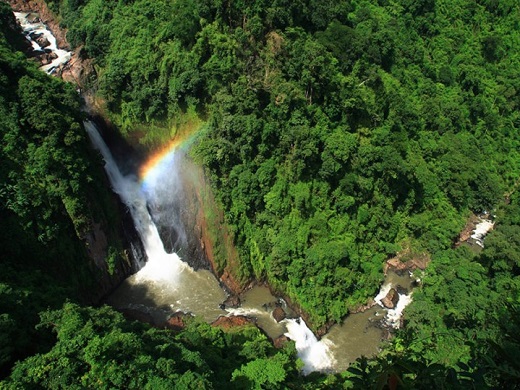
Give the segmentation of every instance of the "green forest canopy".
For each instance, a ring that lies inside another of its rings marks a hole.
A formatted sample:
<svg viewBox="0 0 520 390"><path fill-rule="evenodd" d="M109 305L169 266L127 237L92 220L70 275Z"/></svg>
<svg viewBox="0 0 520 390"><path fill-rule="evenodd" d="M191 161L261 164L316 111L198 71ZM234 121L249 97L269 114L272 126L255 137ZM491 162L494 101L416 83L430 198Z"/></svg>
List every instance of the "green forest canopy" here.
<svg viewBox="0 0 520 390"><path fill-rule="evenodd" d="M216 387L232 378L244 387L275 388L296 383L310 387L363 387L397 378L410 387L514 387L520 377L518 328L520 202L514 190L519 178L519 6L515 1L469 0L336 1L214 2L200 0L103 2L64 0L50 4L59 15L72 43L96 60L98 73L90 83L106 101L111 118L127 134L136 129L170 126L184 113L195 110L209 125L193 153L208 170L240 253L240 269L232 270L239 280L264 279L304 308L316 328L330 320L338 320L374 293L382 278L383 260L399 251L430 254L432 261L406 315L407 325L377 359L360 361L348 373L299 379L293 353L268 350L237 362L220 377L210 369L213 356L192 357L177 344L163 358L181 361L179 371L160 371L177 380L189 369L195 376L187 381ZM37 206L60 198L79 235L84 227L84 193L72 172L63 171L77 159L61 153L71 149L51 138L38 149L29 140L55 124L76 139L80 127L70 88L37 73L2 40L2 75L2 86L3 138L26 130L27 137L13 137L2 152L3 198L15 177L26 192L10 195L13 208L2 208L16 239L34 225L35 242L57 237L54 212ZM87 387L97 371L111 366L96 364L106 358L131 365L138 372L157 373L147 349L162 343L160 332L134 328L118 319L112 330L105 319L85 336L85 357L64 349L72 335L58 332L62 322L80 316L86 325L114 312L70 306L42 315L42 326L51 322L59 337L53 348L19 364L9 382L15 389L23 381L47 387L66 386L81 377ZM470 213L497 208L497 225L480 254L452 246ZM48 112L48 121L41 124L30 108L40 103L34 92L44 83L63 90L61 100L43 92L43 100L71 102L68 113ZM152 382L126 377L115 369L98 375L116 387L140 387ZM109 345L113 339L141 353L124 357L117 348L105 353L96 346ZM1 324L13 334L14 309L5 308ZM214 341L221 359L228 360L230 343ZM23 291L4 282L2 293L13 297ZM35 209L29 219L26 208L14 208L25 198ZM66 369L70 372L62 384L48 382ZM0 350L12 348L14 336L5 336ZM56 186L51 177L63 174L65 185ZM46 307L44 302L32 309L32 316ZM44 178L46 187L31 184ZM286 373L273 369L281 362ZM218 259L221 272L227 259ZM11 351L3 360L12 363Z"/></svg>
<svg viewBox="0 0 520 390"><path fill-rule="evenodd" d="M348 311L373 295L382 279L382 262L399 251L434 254L451 247L470 213L493 209L519 177L518 90L519 48L518 7L515 1L338 1L217 2L200 0L154 1L137 0L120 2L62 1L56 8L73 44L82 45L85 53L96 59L99 71L93 85L106 101L113 120L126 132L148 126L169 126L188 110L196 110L209 126L193 153L207 168L240 252L240 268L231 270L239 280L264 279L308 311L315 328L331 320L339 321ZM227 259L217 259L222 272Z"/></svg>

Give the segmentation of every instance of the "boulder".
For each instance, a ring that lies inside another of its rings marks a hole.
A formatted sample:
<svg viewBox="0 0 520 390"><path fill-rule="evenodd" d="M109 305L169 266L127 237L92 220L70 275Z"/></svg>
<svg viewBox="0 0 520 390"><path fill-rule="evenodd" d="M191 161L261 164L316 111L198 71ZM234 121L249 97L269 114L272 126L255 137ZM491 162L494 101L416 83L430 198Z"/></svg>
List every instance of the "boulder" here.
<svg viewBox="0 0 520 390"><path fill-rule="evenodd" d="M48 47L51 44L43 34L33 32L29 34L29 37L34 41L42 48Z"/></svg>
<svg viewBox="0 0 520 390"><path fill-rule="evenodd" d="M179 331L185 328L186 324L186 319L192 315L182 312L177 312L171 316L165 323L165 327L169 329Z"/></svg>
<svg viewBox="0 0 520 390"><path fill-rule="evenodd" d="M215 327L219 327L224 329L228 329L236 327L249 325L254 323L250 318L243 316L221 316L214 321L211 325Z"/></svg>
<svg viewBox="0 0 520 390"><path fill-rule="evenodd" d="M408 295L408 289L400 285L397 285L396 288L397 293L403 295Z"/></svg>
<svg viewBox="0 0 520 390"><path fill-rule="evenodd" d="M36 44L37 42L39 46L43 48L50 46L50 43L47 38L42 35L36 39L35 40Z"/></svg>
<svg viewBox="0 0 520 390"><path fill-rule="evenodd" d="M27 21L30 23L39 23L40 21L39 15L36 13L31 13L27 15Z"/></svg>
<svg viewBox="0 0 520 390"><path fill-rule="evenodd" d="M42 65L46 65L50 64L53 60L57 58L57 56L56 54L51 52L52 53L45 53L40 56L40 61Z"/></svg>
<svg viewBox="0 0 520 390"><path fill-rule="evenodd" d="M236 295L230 295L223 303L221 306L222 309L229 308L238 308L241 304L240 298Z"/></svg>
<svg viewBox="0 0 520 390"><path fill-rule="evenodd" d="M390 309L394 309L396 306L398 302L399 298L398 292L393 288L392 287L385 297L381 301L381 302L386 308Z"/></svg>
<svg viewBox="0 0 520 390"><path fill-rule="evenodd" d="M278 322L279 322L285 319L286 318L286 314L282 307L276 307L273 312L272 314L274 319Z"/></svg>
<svg viewBox="0 0 520 390"><path fill-rule="evenodd" d="M280 349L284 347L287 343L289 340L287 336L283 335L277 337L273 342L274 347Z"/></svg>

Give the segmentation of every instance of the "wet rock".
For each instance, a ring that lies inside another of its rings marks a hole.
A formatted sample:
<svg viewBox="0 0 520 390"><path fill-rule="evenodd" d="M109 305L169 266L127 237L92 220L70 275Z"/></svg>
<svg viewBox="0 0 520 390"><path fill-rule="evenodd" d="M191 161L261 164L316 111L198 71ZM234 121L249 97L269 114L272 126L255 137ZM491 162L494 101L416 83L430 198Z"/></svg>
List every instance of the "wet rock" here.
<svg viewBox="0 0 520 390"><path fill-rule="evenodd" d="M44 0L8 0L13 10L21 12L27 12L38 17L41 22L47 25L47 26L53 34L56 39L58 47L62 49L71 49L66 39L66 29L60 28L58 19L54 13L49 8Z"/></svg>
<svg viewBox="0 0 520 390"><path fill-rule="evenodd" d="M183 312L178 312L174 314L166 321L165 327L172 330L179 331L185 328L186 324L186 320L191 317L191 315Z"/></svg>
<svg viewBox="0 0 520 390"><path fill-rule="evenodd" d="M222 309L229 308L238 308L241 304L240 298L236 295L230 295L223 303L221 306Z"/></svg>
<svg viewBox="0 0 520 390"><path fill-rule="evenodd" d="M287 343L289 340L287 336L283 335L277 337L273 342L274 347L280 349L284 347Z"/></svg>
<svg viewBox="0 0 520 390"><path fill-rule="evenodd" d="M34 41L42 48L44 48L50 46L50 43L46 37L42 34L34 33L29 34L29 35L33 41Z"/></svg>
<svg viewBox="0 0 520 390"><path fill-rule="evenodd" d="M381 301L381 302L386 308L390 309L394 309L396 306L398 302L399 298L398 292L393 288L392 287L385 297Z"/></svg>
<svg viewBox="0 0 520 390"><path fill-rule="evenodd" d="M28 57L31 58L36 58L42 56L46 54L44 50L32 50L32 47L27 53Z"/></svg>
<svg viewBox="0 0 520 390"><path fill-rule="evenodd" d="M282 307L276 307L273 312L272 314L274 319L278 322L279 322L285 319L286 318L286 314Z"/></svg>
<svg viewBox="0 0 520 390"><path fill-rule="evenodd" d="M32 13L27 15L27 21L30 23L39 23L40 21L39 15L36 13Z"/></svg>
<svg viewBox="0 0 520 390"><path fill-rule="evenodd" d="M221 316L210 325L215 327L219 327L223 329L228 329L236 327L250 325L255 324L250 318L243 316Z"/></svg>
<svg viewBox="0 0 520 390"><path fill-rule="evenodd" d="M42 65L46 65L50 64L53 60L57 58L57 56L56 54L51 52L52 53L45 53L39 57Z"/></svg>
<svg viewBox="0 0 520 390"><path fill-rule="evenodd" d="M348 312L351 314L361 313L371 308L377 304L375 300L371 298L370 298L366 305L362 305L353 309L352 309Z"/></svg>
<svg viewBox="0 0 520 390"><path fill-rule="evenodd" d="M402 295L405 294L403 295L408 295L408 289L400 285L397 285L396 288L397 293Z"/></svg>

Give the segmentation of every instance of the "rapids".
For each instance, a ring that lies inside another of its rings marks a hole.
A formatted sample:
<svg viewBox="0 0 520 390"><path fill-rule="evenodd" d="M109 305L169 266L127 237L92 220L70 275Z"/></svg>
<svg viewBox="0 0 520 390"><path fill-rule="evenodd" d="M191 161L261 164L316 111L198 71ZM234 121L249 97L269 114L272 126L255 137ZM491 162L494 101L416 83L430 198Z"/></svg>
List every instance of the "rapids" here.
<svg viewBox="0 0 520 390"><path fill-rule="evenodd" d="M35 23L31 23L28 21L29 13L19 12L14 12L16 18L21 26L25 36L31 44L34 50L50 52L56 54L56 58L49 64L41 66L40 69L48 73L52 73L61 65L69 61L72 55L70 51L59 49L57 45L56 39L53 35L43 23L39 21ZM49 42L49 46L43 48L31 37L35 35L41 35Z"/></svg>

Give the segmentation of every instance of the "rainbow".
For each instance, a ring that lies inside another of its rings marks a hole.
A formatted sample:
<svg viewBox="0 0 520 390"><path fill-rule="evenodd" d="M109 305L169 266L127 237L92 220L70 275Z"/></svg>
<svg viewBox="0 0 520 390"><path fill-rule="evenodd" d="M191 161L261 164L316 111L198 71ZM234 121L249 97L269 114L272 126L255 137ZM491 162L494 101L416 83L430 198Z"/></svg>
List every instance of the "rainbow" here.
<svg viewBox="0 0 520 390"><path fill-rule="evenodd" d="M148 181L153 180L160 174L163 169L169 166L173 159L176 150L186 146L194 139L195 134L185 137L176 137L161 148L153 153L139 169L139 178L141 183L143 184Z"/></svg>

